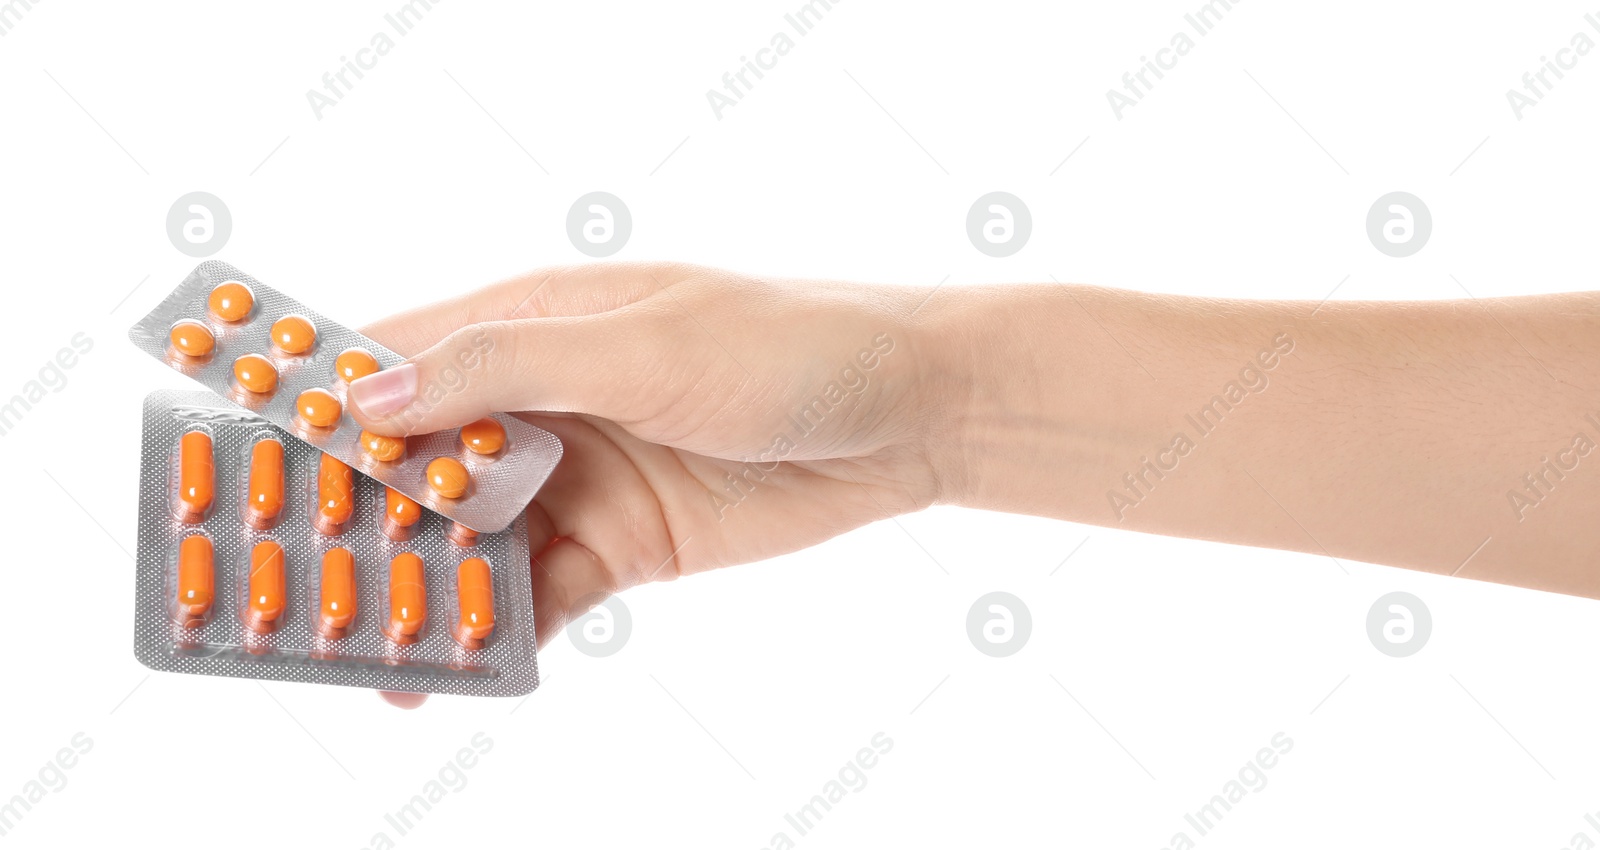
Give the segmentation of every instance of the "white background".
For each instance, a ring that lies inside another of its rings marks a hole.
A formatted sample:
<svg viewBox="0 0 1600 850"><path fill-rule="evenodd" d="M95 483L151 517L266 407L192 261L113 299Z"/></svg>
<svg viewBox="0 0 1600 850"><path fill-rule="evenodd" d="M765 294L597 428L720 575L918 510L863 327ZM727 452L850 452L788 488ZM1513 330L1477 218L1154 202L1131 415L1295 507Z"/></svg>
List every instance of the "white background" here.
<svg viewBox="0 0 1600 850"><path fill-rule="evenodd" d="M186 381L132 349L125 331L196 263L167 242L166 210L184 192L211 191L232 209L234 235L218 256L352 324L540 265L583 260L564 232L568 206L587 191L612 191L631 207L635 231L618 258L687 260L750 271L917 284L1068 279L1159 292L1311 299L1397 298L1451 298L1496 295L1592 288L1600 58L1589 55L1518 121L1504 94L1587 25L1585 4L1240 3L1120 122L1104 94L1177 32L1198 2L933 4L842 2L719 121L704 94L770 39L801 0L714 5L441 2L319 121L305 95L380 30L399 0L332 4L100 3L42 0L0 38L0 266L8 315L0 399L15 393L78 331L95 341L68 381L0 439L8 476L1 604L0 801L18 792L79 731L94 747L2 840L36 846L149 839L268 846L366 846L382 831L403 847L496 841L526 845L767 847L781 830L801 847L936 846L1165 847L1181 829L1201 847L1366 846L1566 847L1600 806L1597 602L1334 561L947 508L876 524L804 553L625 594L634 634L618 655L591 659L560 636L540 659L546 682L527 702L441 697L408 714L357 690L147 673L130 654L139 399ZM1374 199L1396 189L1418 194L1433 211L1433 238L1416 257L1393 260L1368 243L1363 220ZM1033 211L1033 240L1007 260L979 254L963 232L968 205L996 189L1018 194ZM966 610L991 590L1015 592L1032 610L1033 638L1017 656L992 660L968 643ZM1434 616L1432 640L1410 659L1380 655L1366 638L1367 608L1393 589L1417 593ZM1208 836L1184 823L1279 731L1295 746ZM480 731L494 743L466 779L403 837L386 822ZM894 747L804 838L785 821L881 731Z"/></svg>

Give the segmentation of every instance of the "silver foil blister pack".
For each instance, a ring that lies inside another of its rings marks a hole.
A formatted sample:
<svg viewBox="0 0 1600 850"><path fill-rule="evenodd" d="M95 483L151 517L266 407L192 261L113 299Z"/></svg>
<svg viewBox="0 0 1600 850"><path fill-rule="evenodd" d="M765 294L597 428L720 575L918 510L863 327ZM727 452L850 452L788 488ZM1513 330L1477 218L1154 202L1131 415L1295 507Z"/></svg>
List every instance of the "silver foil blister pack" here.
<svg viewBox="0 0 1600 850"><path fill-rule="evenodd" d="M526 523L520 515L506 531L476 535L470 546L451 541L452 521L411 503L419 516L404 541L385 533L385 515L395 507L383 483L350 470L349 518L336 535L325 534L313 523L327 496L318 477L326 455L259 417L202 392L157 391L144 399L136 569L135 656L154 670L256 679L296 681L413 692L491 696L523 696L539 685ZM280 513L263 521L263 505L270 509L271 467L251 468L279 453L264 440L281 445ZM202 443L210 447L211 492L204 493ZM200 571L208 551L210 581Z"/></svg>
<svg viewBox="0 0 1600 850"><path fill-rule="evenodd" d="M347 382L334 370L339 354L363 348L383 370L400 364L405 359L374 341L330 319L226 263L205 260L169 296L130 329L130 339L140 349L234 403L468 528L487 533L505 529L519 516L555 468L563 449L556 436L514 417L494 413L490 418L503 429L504 445L489 455L467 449L459 428L406 438L403 457L383 462L361 443L362 429L348 411ZM459 390L494 352L487 338L459 355L457 365L419 388L419 404L436 403L438 395ZM307 352L290 354L273 340L274 323L287 317L302 317L314 330L314 340ZM208 302L214 290L228 283L243 284L251 296L247 314L233 321L221 319ZM252 355L265 359L276 373L276 387L270 393L246 390L234 367L237 360ZM441 458L454 460L468 475L465 492L453 498L444 495L429 483L430 464ZM337 419L322 428L311 424L300 414L299 398L309 390L311 397L337 401ZM193 331L210 349L204 356L190 356L179 349L177 335Z"/></svg>

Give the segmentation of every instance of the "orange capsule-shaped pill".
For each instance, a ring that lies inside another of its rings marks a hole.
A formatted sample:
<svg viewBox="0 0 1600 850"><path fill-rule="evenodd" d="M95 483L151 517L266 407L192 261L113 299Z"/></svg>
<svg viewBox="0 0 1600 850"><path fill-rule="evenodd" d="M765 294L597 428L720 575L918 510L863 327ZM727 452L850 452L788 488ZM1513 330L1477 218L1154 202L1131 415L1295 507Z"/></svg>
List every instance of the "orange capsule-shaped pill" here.
<svg viewBox="0 0 1600 850"><path fill-rule="evenodd" d="M409 540L419 528L422 510L418 503L393 488L387 488L386 507L382 528L384 534L391 539L397 541Z"/></svg>
<svg viewBox="0 0 1600 850"><path fill-rule="evenodd" d="M244 518L246 523L257 530L267 530L277 525L281 517L284 500L284 447L277 439L266 438L255 443L251 451L247 489L247 499Z"/></svg>
<svg viewBox="0 0 1600 850"><path fill-rule="evenodd" d="M315 344L317 336L315 328L309 319L296 315L289 315L281 318L273 324L270 331L272 342L280 351L292 355L303 354L311 350Z"/></svg>
<svg viewBox="0 0 1600 850"><path fill-rule="evenodd" d="M346 548L334 548L325 553L321 561L320 600L314 624L320 634L329 639L339 639L346 635L356 616L357 604L355 565L353 554Z"/></svg>
<svg viewBox="0 0 1600 850"><path fill-rule="evenodd" d="M453 635L461 645L470 649L480 649L493 631L495 623L493 593L491 572L487 562L479 558L468 558L459 565L457 575L458 615Z"/></svg>
<svg viewBox="0 0 1600 850"><path fill-rule="evenodd" d="M173 614L176 621L187 629L201 626L208 616L214 599L214 546L208 538L200 534L193 534L180 541L177 562L177 573Z"/></svg>
<svg viewBox="0 0 1600 850"><path fill-rule="evenodd" d="M381 370L375 356L363 348L351 348L339 354L335 361L334 368L336 377L347 382L351 382Z"/></svg>
<svg viewBox="0 0 1600 850"><path fill-rule="evenodd" d="M174 324L169 332L169 340L174 351L191 358L202 358L211 354L215 347L215 337L206 325L190 320L183 320Z"/></svg>
<svg viewBox="0 0 1600 850"><path fill-rule="evenodd" d="M224 322L236 322L248 317L254 302L252 291L244 284L236 281L228 281L219 285L212 290L208 298L208 309L213 316Z"/></svg>
<svg viewBox="0 0 1600 850"><path fill-rule="evenodd" d="M350 466L327 454L322 454L320 461L317 484L318 502L312 521L313 526L321 533L328 536L337 536L349 528L354 512L354 473Z"/></svg>
<svg viewBox="0 0 1600 850"><path fill-rule="evenodd" d="M308 424L317 427L330 427L338 422L342 413L342 406L336 397L326 389L316 387L305 390L296 399L296 412L301 419Z"/></svg>
<svg viewBox="0 0 1600 850"><path fill-rule="evenodd" d="M438 457L429 463L425 471L426 478L431 488L442 497L449 498L459 498L467 492L470 481L469 473L459 461L451 457Z"/></svg>
<svg viewBox="0 0 1600 850"><path fill-rule="evenodd" d="M181 435L179 449L179 485L175 512L182 523L193 524L203 521L212 508L214 500L215 474L212 438L207 432L195 430Z"/></svg>
<svg viewBox="0 0 1600 850"><path fill-rule="evenodd" d="M259 394L270 394L276 389L278 382L278 372L270 360L258 354L247 354L240 357L234 362L233 369L237 384L246 391Z"/></svg>
<svg viewBox="0 0 1600 850"><path fill-rule="evenodd" d="M287 585L285 552L277 541L266 540L256 544L251 550L247 589L247 602L243 618L245 627L258 634L267 634L278 630L287 607Z"/></svg>
<svg viewBox="0 0 1600 850"><path fill-rule="evenodd" d="M460 434L463 445L469 450L480 455L493 455L500 451L506 441L506 433L503 425L494 418L486 417L462 427Z"/></svg>
<svg viewBox="0 0 1600 850"><path fill-rule="evenodd" d="M457 522L452 522L445 535L449 541L460 547L471 547L476 545L479 536L477 531Z"/></svg>
<svg viewBox="0 0 1600 850"><path fill-rule="evenodd" d="M419 641L427 616L423 561L417 554L407 552L399 554L392 559L390 566L389 601L389 616L383 632L389 639L398 644L410 644Z"/></svg>
<svg viewBox="0 0 1600 850"><path fill-rule="evenodd" d="M379 435L363 430L360 435L359 442L368 455L379 461L390 462L398 460L404 457L406 449L406 441L404 437L394 437Z"/></svg>

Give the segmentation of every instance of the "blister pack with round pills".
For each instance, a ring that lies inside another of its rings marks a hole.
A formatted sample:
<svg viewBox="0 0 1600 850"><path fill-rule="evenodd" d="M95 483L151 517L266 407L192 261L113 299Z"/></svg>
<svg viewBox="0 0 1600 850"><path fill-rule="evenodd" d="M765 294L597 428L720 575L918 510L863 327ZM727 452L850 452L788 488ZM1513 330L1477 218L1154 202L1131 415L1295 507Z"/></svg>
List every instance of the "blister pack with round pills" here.
<svg viewBox="0 0 1600 850"><path fill-rule="evenodd" d="M405 358L223 262L206 260L129 332L134 345L228 400L469 529L490 533L506 529L523 511L560 461L563 446L554 435L512 416L497 413L461 428L397 438L365 432L347 410L348 385L361 377L401 364ZM471 339L446 367L418 388L413 408L435 405L470 382L496 354L491 338Z"/></svg>

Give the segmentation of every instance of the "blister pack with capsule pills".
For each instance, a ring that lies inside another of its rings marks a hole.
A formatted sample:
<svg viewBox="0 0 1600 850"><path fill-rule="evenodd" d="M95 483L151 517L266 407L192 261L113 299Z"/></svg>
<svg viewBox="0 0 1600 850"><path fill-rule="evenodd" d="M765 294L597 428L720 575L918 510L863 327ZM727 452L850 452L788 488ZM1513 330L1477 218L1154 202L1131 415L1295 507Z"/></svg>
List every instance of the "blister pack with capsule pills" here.
<svg viewBox="0 0 1600 850"><path fill-rule="evenodd" d="M154 670L257 679L286 680L425 693L514 696L530 693L539 683L526 521L520 516L504 532L477 534L275 427L265 419L202 392L157 391L144 399L136 578L135 655Z"/></svg>
<svg viewBox="0 0 1600 850"><path fill-rule="evenodd" d="M522 512L554 469L563 451L558 437L516 418L497 413L461 428L396 439L365 432L347 410L349 382L404 362L399 355L223 262L207 261L199 265L165 300L129 330L135 346L222 396L439 513L481 533L505 530ZM414 407L432 405L485 374L484 361L495 356L492 339L471 339L445 369L419 386Z"/></svg>

